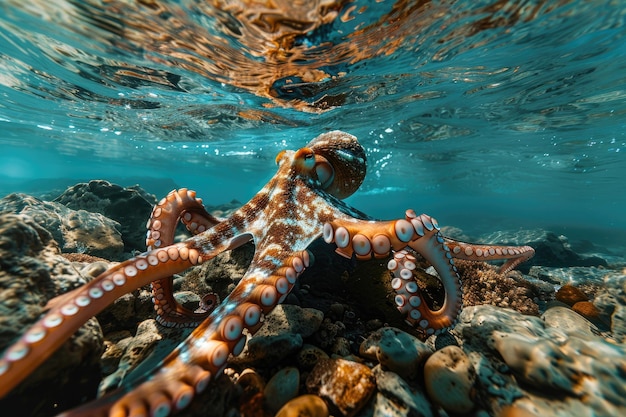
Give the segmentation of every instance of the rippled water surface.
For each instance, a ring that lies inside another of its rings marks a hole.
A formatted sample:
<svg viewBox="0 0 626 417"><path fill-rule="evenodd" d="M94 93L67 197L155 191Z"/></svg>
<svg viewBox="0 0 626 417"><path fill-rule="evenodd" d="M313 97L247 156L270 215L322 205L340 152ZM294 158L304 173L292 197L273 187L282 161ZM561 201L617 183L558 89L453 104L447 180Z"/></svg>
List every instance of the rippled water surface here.
<svg viewBox="0 0 626 417"><path fill-rule="evenodd" d="M174 184L195 188L210 203L249 199L274 172L274 155L283 148L297 149L324 130L341 129L357 135L368 152L368 179L350 202L372 215L395 219L409 207L436 216L440 223L472 228L556 227L571 233L592 230L594 238L624 238L626 222L626 2L618 1L312 1L197 0L20 1L4 0L0 6L0 191L5 193L47 186L43 179L67 178L74 180L101 178L122 182L128 177L172 178L160 188L151 181L152 193L163 194Z"/></svg>

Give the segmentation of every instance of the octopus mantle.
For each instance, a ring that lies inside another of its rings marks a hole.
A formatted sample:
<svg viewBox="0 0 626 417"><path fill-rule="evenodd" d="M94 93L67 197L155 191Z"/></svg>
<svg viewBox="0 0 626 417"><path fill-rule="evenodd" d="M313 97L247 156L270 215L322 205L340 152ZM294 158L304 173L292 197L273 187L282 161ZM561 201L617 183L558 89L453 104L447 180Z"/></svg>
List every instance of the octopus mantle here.
<svg viewBox="0 0 626 417"><path fill-rule="evenodd" d="M94 415L126 416L137 415L165 416L185 408L225 367L229 354L237 355L242 352L249 334L253 334L262 324L264 316L285 299L300 275L313 262L307 247L321 235L328 244L334 244L339 254L361 260L393 256L387 266L393 274L391 285L397 293L395 300L398 308L408 322L427 334L437 333L453 324L462 306L461 282L452 258L485 260L504 259L503 271L508 271L534 254L533 248L466 244L441 236L436 219L407 209L403 218L387 221L376 220L340 201L359 188L365 176L366 160L365 152L354 136L337 130L319 136L299 151L283 150L276 158L278 171L257 195L228 218L218 219L208 213L193 191L182 189L173 191L156 205L148 222L147 251L108 270L84 286L51 300L47 312L4 352L0 360L0 397L4 396L46 359L86 321L122 295L152 282L154 305L158 320L167 326L190 325L197 326L190 336L162 361L156 369L132 387L125 386L90 403L64 413L63 416ZM178 304L173 297L172 275L204 262L223 252L237 247L249 241L255 244L255 253L250 266L237 286L221 304L191 311ZM417 257L423 258L434 267L445 291L445 299L440 309L432 310L423 299L414 275ZM174 230L179 219L195 235L184 242L174 243Z"/></svg>

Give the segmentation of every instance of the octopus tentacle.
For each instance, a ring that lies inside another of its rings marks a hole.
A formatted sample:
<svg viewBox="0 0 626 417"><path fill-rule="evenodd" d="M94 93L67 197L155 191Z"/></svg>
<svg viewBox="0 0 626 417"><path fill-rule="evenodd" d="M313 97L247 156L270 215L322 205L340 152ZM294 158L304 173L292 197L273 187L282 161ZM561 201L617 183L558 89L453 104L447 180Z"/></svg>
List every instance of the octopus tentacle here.
<svg viewBox="0 0 626 417"><path fill-rule="evenodd" d="M201 200L197 198L195 191L182 188L178 190L173 190L154 207L147 225L148 230L146 238L146 245L149 250L174 244L175 229L179 219L183 222L189 231L195 234L201 233L218 224L220 220L213 216L205 210ZM173 277L169 276L152 282L152 291L155 309L159 312L156 320L167 327L186 324L189 326L195 325L207 316L210 311L191 311L185 308L175 300L173 289Z"/></svg>
<svg viewBox="0 0 626 417"><path fill-rule="evenodd" d="M452 261L452 257L443 237L439 234L439 227L435 219L425 214L417 216L413 210L407 210L405 218L392 221L335 221L325 224L323 237L327 243L334 242L337 246L336 252L350 258L353 254L359 259L381 258L388 256L391 251L397 251L409 247L417 252L430 262L438 273L446 294L443 307L436 311L431 310L422 299L416 284L403 283L397 275L391 285L399 291L396 301L401 312L410 315L407 319L411 325L417 324L429 334L452 325L462 307L460 278ZM410 261L405 252L399 252L388 264L389 269L405 276L407 281L410 264L415 269L415 264Z"/></svg>
<svg viewBox="0 0 626 417"><path fill-rule="evenodd" d="M43 317L38 321L13 345L0 357L0 377L3 381L0 385L0 398L7 393L47 358L87 320L101 311L119 297L151 282L156 278L165 277L201 263L215 254L203 252L185 243L175 245L150 251L121 263L105 272L85 285L62 296L57 302L51 303L51 307Z"/></svg>
<svg viewBox="0 0 626 417"><path fill-rule="evenodd" d="M454 275L449 271L441 281L446 295L443 306L437 310L432 310L425 301L416 280L416 258L411 251L403 250L395 253L393 258L388 262L388 268L393 274L391 285L396 292L395 302L398 309L405 317L405 321L410 325L420 329L428 335L437 334L446 328L453 326L462 307L461 281L455 276L457 271L450 259L449 269L454 271ZM428 242L436 246L437 239Z"/></svg>
<svg viewBox="0 0 626 417"><path fill-rule="evenodd" d="M459 259L478 261L507 260L500 268L499 273L507 273L516 267L520 264L533 257L535 252L533 248L529 246L504 246L492 245L472 244L445 237L446 243L450 249L453 257Z"/></svg>
<svg viewBox="0 0 626 417"><path fill-rule="evenodd" d="M280 257L285 259L273 269L269 270L253 266L229 296L216 308L212 314L193 331L190 337L165 358L154 374L144 376L142 382L132 390L124 387L93 402L60 415L65 417L85 415L98 415L110 409L109 415L118 416L143 415L166 416L187 406L195 395L201 393L212 379L221 374L226 365L226 360L230 354L239 355L245 346L246 333L253 334L261 326L263 315L269 313L293 287L297 278L311 263L311 254L304 250Z"/></svg>

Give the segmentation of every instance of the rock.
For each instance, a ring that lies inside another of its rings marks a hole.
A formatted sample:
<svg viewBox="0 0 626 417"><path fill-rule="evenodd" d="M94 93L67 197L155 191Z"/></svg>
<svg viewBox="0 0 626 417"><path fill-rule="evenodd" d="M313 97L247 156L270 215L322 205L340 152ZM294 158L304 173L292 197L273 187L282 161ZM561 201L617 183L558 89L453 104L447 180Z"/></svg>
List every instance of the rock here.
<svg viewBox="0 0 626 417"><path fill-rule="evenodd" d="M331 348L331 353L338 356L342 357L346 357L351 355L350 344L349 340L344 337L336 337L333 345Z"/></svg>
<svg viewBox="0 0 626 417"><path fill-rule="evenodd" d="M265 317L264 324L255 335L255 337L260 337L288 333L301 335L304 338L311 336L319 327L323 319L323 312L312 308L304 308L294 305L279 304Z"/></svg>
<svg viewBox="0 0 626 417"><path fill-rule="evenodd" d="M620 305L616 305L611 318L611 330L614 336L624 344L626 344L626 306Z"/></svg>
<svg viewBox="0 0 626 417"><path fill-rule="evenodd" d="M589 299L580 289L570 284L565 284L556 292L555 296L556 300L563 302L571 307L578 302L584 301L588 301Z"/></svg>
<svg viewBox="0 0 626 417"><path fill-rule="evenodd" d="M309 308L304 309L294 305L278 305L265 317L264 324L253 337L249 339L242 353L237 357L233 359L233 363L248 366L253 365L267 367L296 352L302 347L304 337L310 336L318 328L322 318L322 313L317 310Z"/></svg>
<svg viewBox="0 0 626 417"><path fill-rule="evenodd" d="M319 361L306 380L306 388L309 393L318 395L326 401L333 415L339 413L346 417L353 417L363 408L375 390L375 377L367 366L354 362L341 359L324 359Z"/></svg>
<svg viewBox="0 0 626 417"><path fill-rule="evenodd" d="M335 343L335 339L343 335L346 329L346 327L344 323L340 321L333 321L328 318L324 318L318 330L315 334L315 341L323 348L331 348Z"/></svg>
<svg viewBox="0 0 626 417"><path fill-rule="evenodd" d="M278 371L268 382L264 390L265 402L271 411L276 412L290 400L297 396L299 390L300 378L300 374L298 369L293 367L287 367Z"/></svg>
<svg viewBox="0 0 626 417"><path fill-rule="evenodd" d="M104 376L115 372L124 353L128 345L132 339L132 334L126 330L113 332L106 335L105 341L104 343L105 349L101 357L102 372Z"/></svg>
<svg viewBox="0 0 626 417"><path fill-rule="evenodd" d="M591 320L595 320L599 318L599 311L591 301L579 301L572 306L572 310L578 313L586 318Z"/></svg>
<svg viewBox="0 0 626 417"><path fill-rule="evenodd" d="M413 378L417 375L419 368L428 356L432 353L432 349L415 337L401 330L390 327L384 327L372 333L360 346L359 353L365 357L376 360L380 363L383 369L392 371L400 375L405 378Z"/></svg>
<svg viewBox="0 0 626 417"><path fill-rule="evenodd" d="M566 326L550 328L549 323L560 323L560 319L540 320L506 309L501 309L488 306L474 306L463 310L453 331L461 336L464 350L471 352L470 359L478 371L477 395L490 415L584 415L605 416L624 415L626 411L626 347L606 340L602 337L586 331L581 335L579 324L573 324L574 332ZM580 316L566 308L560 307L561 312L569 311L568 315Z"/></svg>
<svg viewBox="0 0 626 417"><path fill-rule="evenodd" d="M146 223L150 216L153 207L157 201L155 197L145 192L138 186L124 187L102 180L93 180L86 183L80 183L70 187L53 201L74 210L83 210L93 213L99 213L119 223L124 245L124 251L131 252L138 249L142 253L145 249L145 243Z"/></svg>
<svg viewBox="0 0 626 417"><path fill-rule="evenodd" d="M255 394L262 393L265 388L265 382L262 376L260 376L257 372L250 368L246 368L240 375L237 380L237 384L241 386L244 391L244 395L250 397Z"/></svg>
<svg viewBox="0 0 626 417"><path fill-rule="evenodd" d="M328 354L321 349L315 346L307 344L304 344L298 354L296 359L299 367L305 370L310 370L316 365L319 360L329 358Z"/></svg>
<svg viewBox="0 0 626 417"><path fill-rule="evenodd" d="M424 368L424 376L426 389L430 398L448 412L455 414L467 414L475 407L473 396L476 373L468 357L460 347L451 345L435 352L427 359Z"/></svg>
<svg viewBox="0 0 626 417"><path fill-rule="evenodd" d="M275 417L328 417L329 415L328 408L325 402L319 397L315 395L303 395L293 399L283 406L278 412Z"/></svg>
<svg viewBox="0 0 626 417"><path fill-rule="evenodd" d="M581 267L559 268L539 266L532 266L528 273L530 277L557 285L564 285L569 283L573 283L577 285L585 283L592 284L605 285L608 278L615 276L623 275L616 271L607 270L606 268L596 267Z"/></svg>
<svg viewBox="0 0 626 417"><path fill-rule="evenodd" d="M23 194L10 194L0 200L0 212L20 214L26 214L50 233L58 243L63 252L73 252L84 253L109 259L119 259L123 251L123 244L118 223L98 213L92 213L82 210L75 211L57 203L43 201L34 197Z"/></svg>
<svg viewBox="0 0 626 417"><path fill-rule="evenodd" d="M242 353L239 356L232 358L231 363L243 366L268 367L273 366L285 358L295 353L302 347L303 341L302 336L298 334L284 333L276 335L270 336L253 337L249 339Z"/></svg>
<svg viewBox="0 0 626 417"><path fill-rule="evenodd" d="M0 214L0 352L9 346L31 326L41 315L47 302L57 296L83 285L86 281L66 258L60 255L58 244L50 233L31 217L25 214ZM19 410L25 415L34 415L37 409L39 413L52 414L58 406L68 407L77 404L81 397L94 396L98 377L99 357L103 350L102 332L96 319L91 318L78 331L15 389L0 401L0 409Z"/></svg>
<svg viewBox="0 0 626 417"><path fill-rule="evenodd" d="M588 339L593 339L600 333L597 327L592 323L579 314L568 308L563 306L553 306L546 310L541 317L545 323L545 326L549 328L559 329L568 334L569 335L574 335L581 338Z"/></svg>
<svg viewBox="0 0 626 417"><path fill-rule="evenodd" d="M158 325L154 319L147 319L140 323L134 336L119 340L115 349L123 351L116 370L102 380L99 388L100 396L116 388L126 379L132 379L134 374L139 375L155 366L185 338L193 330L184 328L168 328Z"/></svg>
<svg viewBox="0 0 626 417"><path fill-rule="evenodd" d="M264 405L264 396L263 392L265 387L265 381L257 372L250 368L246 368L239 376L236 382L243 390L240 400L239 411L241 415L253 417L269 417L270 413L265 410Z"/></svg>
<svg viewBox="0 0 626 417"><path fill-rule="evenodd" d="M393 372L383 370L380 366L376 366L372 371L376 379L376 383L378 392L374 400L368 407L372 407L372 415L376 416L395 417L430 417L434 415L433 406L423 392L414 386L411 386L397 374Z"/></svg>

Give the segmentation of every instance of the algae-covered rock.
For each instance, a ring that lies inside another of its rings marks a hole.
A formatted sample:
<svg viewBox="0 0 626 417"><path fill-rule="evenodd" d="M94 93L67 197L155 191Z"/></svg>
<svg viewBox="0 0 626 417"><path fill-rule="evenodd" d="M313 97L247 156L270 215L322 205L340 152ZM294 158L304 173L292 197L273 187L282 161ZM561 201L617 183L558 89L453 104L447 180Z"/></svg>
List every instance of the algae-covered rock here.
<svg viewBox="0 0 626 417"><path fill-rule="evenodd" d="M25 214L0 214L0 352L16 341L39 317L44 310L46 303L55 297L80 286L86 282L70 262L61 256L59 246L50 233L31 217ZM52 414L57 407L62 406L66 408L78 402L84 396L94 396L98 378L99 357L103 349L102 333L97 321L92 317L78 331L18 386L0 401L0 410L20 410L19 414L35 416Z"/></svg>
<svg viewBox="0 0 626 417"><path fill-rule="evenodd" d="M130 252L134 250L145 251L145 225L157 200L154 196L146 192L138 186L124 187L102 180L93 180L86 183L79 183L69 188L53 201L74 210L83 210L93 213L99 213L119 223L125 251Z"/></svg>
<svg viewBox="0 0 626 417"><path fill-rule="evenodd" d="M99 213L93 213L83 210L73 210L58 203L45 201L25 194L10 194L0 200L0 212L20 214L26 214L50 233L57 242L63 252L84 253L113 260L120 258L123 251L123 246L119 223L112 220Z"/></svg>

